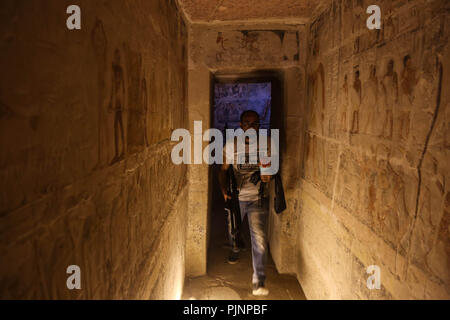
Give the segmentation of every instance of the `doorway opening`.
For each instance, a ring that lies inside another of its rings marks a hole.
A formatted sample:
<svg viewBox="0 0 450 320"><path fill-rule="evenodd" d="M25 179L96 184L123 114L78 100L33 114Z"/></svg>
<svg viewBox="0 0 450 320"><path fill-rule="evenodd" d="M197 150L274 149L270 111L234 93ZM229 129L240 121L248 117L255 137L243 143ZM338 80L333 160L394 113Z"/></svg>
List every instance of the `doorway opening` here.
<svg viewBox="0 0 450 320"><path fill-rule="evenodd" d="M271 128L281 128L282 110L282 98L281 81L282 77L278 71L262 71L246 74L216 74L212 76L211 91L211 126L222 131L225 145L226 129L240 129L240 115L247 110L256 111L260 117L260 129L267 129L269 133ZM226 262L229 248L226 217L224 206L224 199L219 185L218 176L220 165L210 165L210 173L212 177L210 187L209 224L208 255L207 269L208 271L213 260L217 263L211 256L219 251L223 252L222 261ZM241 235L247 252L250 256L249 268L251 269L251 244L247 217L245 217L241 227ZM271 262L270 251L269 247L268 264Z"/></svg>

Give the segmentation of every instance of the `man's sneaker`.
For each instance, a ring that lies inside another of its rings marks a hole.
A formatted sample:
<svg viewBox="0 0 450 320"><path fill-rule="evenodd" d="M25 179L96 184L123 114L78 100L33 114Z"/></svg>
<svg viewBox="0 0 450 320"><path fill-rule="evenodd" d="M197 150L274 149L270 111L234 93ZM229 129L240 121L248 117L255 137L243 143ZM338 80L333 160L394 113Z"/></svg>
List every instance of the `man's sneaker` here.
<svg viewBox="0 0 450 320"><path fill-rule="evenodd" d="M252 294L255 296L267 296L269 294L269 290L264 286L264 283L260 283L258 284L253 286L253 289Z"/></svg>
<svg viewBox="0 0 450 320"><path fill-rule="evenodd" d="M239 253L237 252L231 251L229 256L227 260L228 263L231 264L235 264L239 262Z"/></svg>

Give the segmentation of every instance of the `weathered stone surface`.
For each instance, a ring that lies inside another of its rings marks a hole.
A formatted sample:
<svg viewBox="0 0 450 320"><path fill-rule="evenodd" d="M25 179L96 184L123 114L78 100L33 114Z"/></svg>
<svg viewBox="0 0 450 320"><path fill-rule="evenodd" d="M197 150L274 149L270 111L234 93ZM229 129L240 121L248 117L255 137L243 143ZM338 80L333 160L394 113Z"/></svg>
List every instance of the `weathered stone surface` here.
<svg viewBox="0 0 450 320"><path fill-rule="evenodd" d="M449 52L448 3L444 1L385 1L381 3L383 29L370 31L365 27L366 15L360 2L336 1L310 25L306 135L303 176L298 196L300 204L296 251L298 259L295 271L307 297L314 299L374 299L424 299L431 298L448 299L450 295L449 267L448 192L445 181L449 179L448 155L448 98L448 70ZM371 265L378 265L381 269L381 290L369 290L365 284L369 275L364 270Z"/></svg>
<svg viewBox="0 0 450 320"><path fill-rule="evenodd" d="M117 1L110 3L83 0L76 3L82 8L82 30L70 31L65 27L66 3L58 1L3 1L0 6L0 69L0 191L0 298L89 299L171 299L180 297L184 279L184 256L186 236L187 167L173 165L169 157L173 143L168 142L173 128L186 127L187 31L174 1ZM66 286L66 268L74 264L81 267L82 289L70 291Z"/></svg>

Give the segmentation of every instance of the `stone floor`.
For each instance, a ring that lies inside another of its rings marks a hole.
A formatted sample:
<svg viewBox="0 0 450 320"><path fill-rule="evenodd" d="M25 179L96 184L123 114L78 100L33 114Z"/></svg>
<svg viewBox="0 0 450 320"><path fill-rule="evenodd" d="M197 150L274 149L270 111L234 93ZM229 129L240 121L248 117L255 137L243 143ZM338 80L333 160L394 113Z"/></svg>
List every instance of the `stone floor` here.
<svg viewBox="0 0 450 320"><path fill-rule="evenodd" d="M250 239L247 219L244 220L242 229L247 231L242 233L247 248L240 252L240 259L238 263L233 265L228 264L226 259L229 251L226 244L226 230L225 217L220 208L214 211L211 223L211 235L208 256L207 275L194 278L186 278L182 299L186 300L190 299L203 300L306 300L305 296L296 278L290 275L279 275L273 261L269 253L266 269L266 286L270 292L268 296L264 297L256 297L251 294L252 262L251 258Z"/></svg>

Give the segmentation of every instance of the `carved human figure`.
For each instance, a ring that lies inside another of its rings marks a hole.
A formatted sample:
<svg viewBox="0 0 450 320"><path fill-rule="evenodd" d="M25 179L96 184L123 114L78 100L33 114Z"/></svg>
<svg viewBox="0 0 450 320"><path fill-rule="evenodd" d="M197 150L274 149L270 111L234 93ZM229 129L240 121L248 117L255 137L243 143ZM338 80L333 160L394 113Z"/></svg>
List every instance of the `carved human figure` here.
<svg viewBox="0 0 450 320"><path fill-rule="evenodd" d="M349 102L349 101L348 78L346 74L344 77L344 82L341 89L341 105L340 105L342 112L341 110L340 119L340 129L343 133L347 131L347 110Z"/></svg>
<svg viewBox="0 0 450 320"><path fill-rule="evenodd" d="M239 98L239 97L241 90L240 86L238 84L234 84L236 85L233 85L231 91L232 89L232 94L233 98Z"/></svg>
<svg viewBox="0 0 450 320"><path fill-rule="evenodd" d="M392 195L394 191L390 180L390 176L386 168L380 168L377 173L377 181L378 193L377 198L381 199L381 204L376 210L375 222L380 230L384 228L384 226L387 213L391 211L393 206L392 199L393 199Z"/></svg>
<svg viewBox="0 0 450 320"><path fill-rule="evenodd" d="M419 79L416 76L416 72L415 68L412 67L412 63L410 55L406 55L403 60L404 68L401 75L401 85L403 94L407 97L407 102L408 100L411 105L413 103L414 97L413 92L414 94L414 88L417 84Z"/></svg>
<svg viewBox="0 0 450 320"><path fill-rule="evenodd" d="M148 102L147 87L147 83L145 77L142 82L142 114L140 118L142 122L143 129L144 141L145 146L149 146L148 135L147 137L148 123L148 118L147 120L148 114Z"/></svg>
<svg viewBox="0 0 450 320"><path fill-rule="evenodd" d="M306 156L307 165L309 170L306 170L307 178L308 178L312 181L316 181L317 173L317 163L316 159L317 147L316 142L315 135L311 134L313 135L308 135L307 140L308 138L308 146Z"/></svg>
<svg viewBox="0 0 450 320"><path fill-rule="evenodd" d="M401 75L401 87L402 91L401 98L401 103L402 109L399 115L399 139L407 139L409 135L410 117L410 112L409 107L413 105L415 98L414 94L414 90L419 81L419 77L417 77L415 68L413 68L411 59L410 55L406 55L403 60L403 64L404 68Z"/></svg>
<svg viewBox="0 0 450 320"><path fill-rule="evenodd" d="M244 35L242 41L242 46L248 50L249 56L249 60L252 61L260 60L259 51L259 46L258 42L259 38L259 33L251 33Z"/></svg>
<svg viewBox="0 0 450 320"><path fill-rule="evenodd" d="M324 111L325 107L324 76L324 71L323 66L324 65L320 64L316 72L310 77L311 89L309 97L310 97L311 123L312 127L317 132L321 132L323 135Z"/></svg>
<svg viewBox="0 0 450 320"><path fill-rule="evenodd" d="M272 99L268 98L265 103L265 105L263 115L263 119L266 119L268 116L270 112L271 104L271 100Z"/></svg>
<svg viewBox="0 0 450 320"><path fill-rule="evenodd" d="M384 100L385 114L383 123L383 127L381 135L387 138L392 138L393 126L393 109L394 105L398 103L398 79L397 74L394 70L394 61L390 60L387 66L387 70L381 82L381 84Z"/></svg>
<svg viewBox="0 0 450 320"><path fill-rule="evenodd" d="M363 99L362 103L365 108L364 116L365 114L365 120L362 124L363 127L362 130L365 133L370 133L372 129L375 118L375 114L378 113L377 107L378 89L378 80L376 74L376 66L371 64L370 70L370 74L368 80L364 82L363 87L364 92Z"/></svg>
<svg viewBox="0 0 450 320"><path fill-rule="evenodd" d="M315 115L316 109L314 93L315 89L315 80L314 75L309 75L308 83L309 83L307 95L309 110L309 122L311 129L315 129L316 116Z"/></svg>
<svg viewBox="0 0 450 320"><path fill-rule="evenodd" d="M389 16L386 21L385 26L383 29L384 33L383 36L385 41L390 39L393 38L396 32L393 18L391 17L393 16Z"/></svg>
<svg viewBox="0 0 450 320"><path fill-rule="evenodd" d="M225 42L223 35L223 33L222 32L218 32L217 41L216 39L216 44L218 44L219 45L221 49L225 51L226 50L224 46L224 40Z"/></svg>
<svg viewBox="0 0 450 320"><path fill-rule="evenodd" d="M114 55L114 59L112 63L112 85L111 98L109 106L109 111L114 113L114 122L115 144L115 155L112 161L112 163L116 162L124 157L125 142L124 137L123 114L125 107L125 101L126 97L125 93L124 74L121 64L120 53L118 49L116 49ZM119 153L119 138L121 141L121 150Z"/></svg>
<svg viewBox="0 0 450 320"><path fill-rule="evenodd" d="M351 100L352 110L351 114L352 116L351 129L350 133L358 133L359 131L359 113L361 102L362 94L361 85L360 74L359 70L356 70L354 74L354 80L353 84Z"/></svg>
<svg viewBox="0 0 450 320"><path fill-rule="evenodd" d="M101 20L97 19L91 34L91 39L94 50L96 62L98 66L97 76L98 86L98 94L99 98L98 105L98 162L97 166L101 166L107 163L107 150L105 147L107 144L107 133L105 121L105 113L106 113L104 93L105 93L105 82L106 78L105 76L107 68L106 58L107 52L107 40L105 31Z"/></svg>

